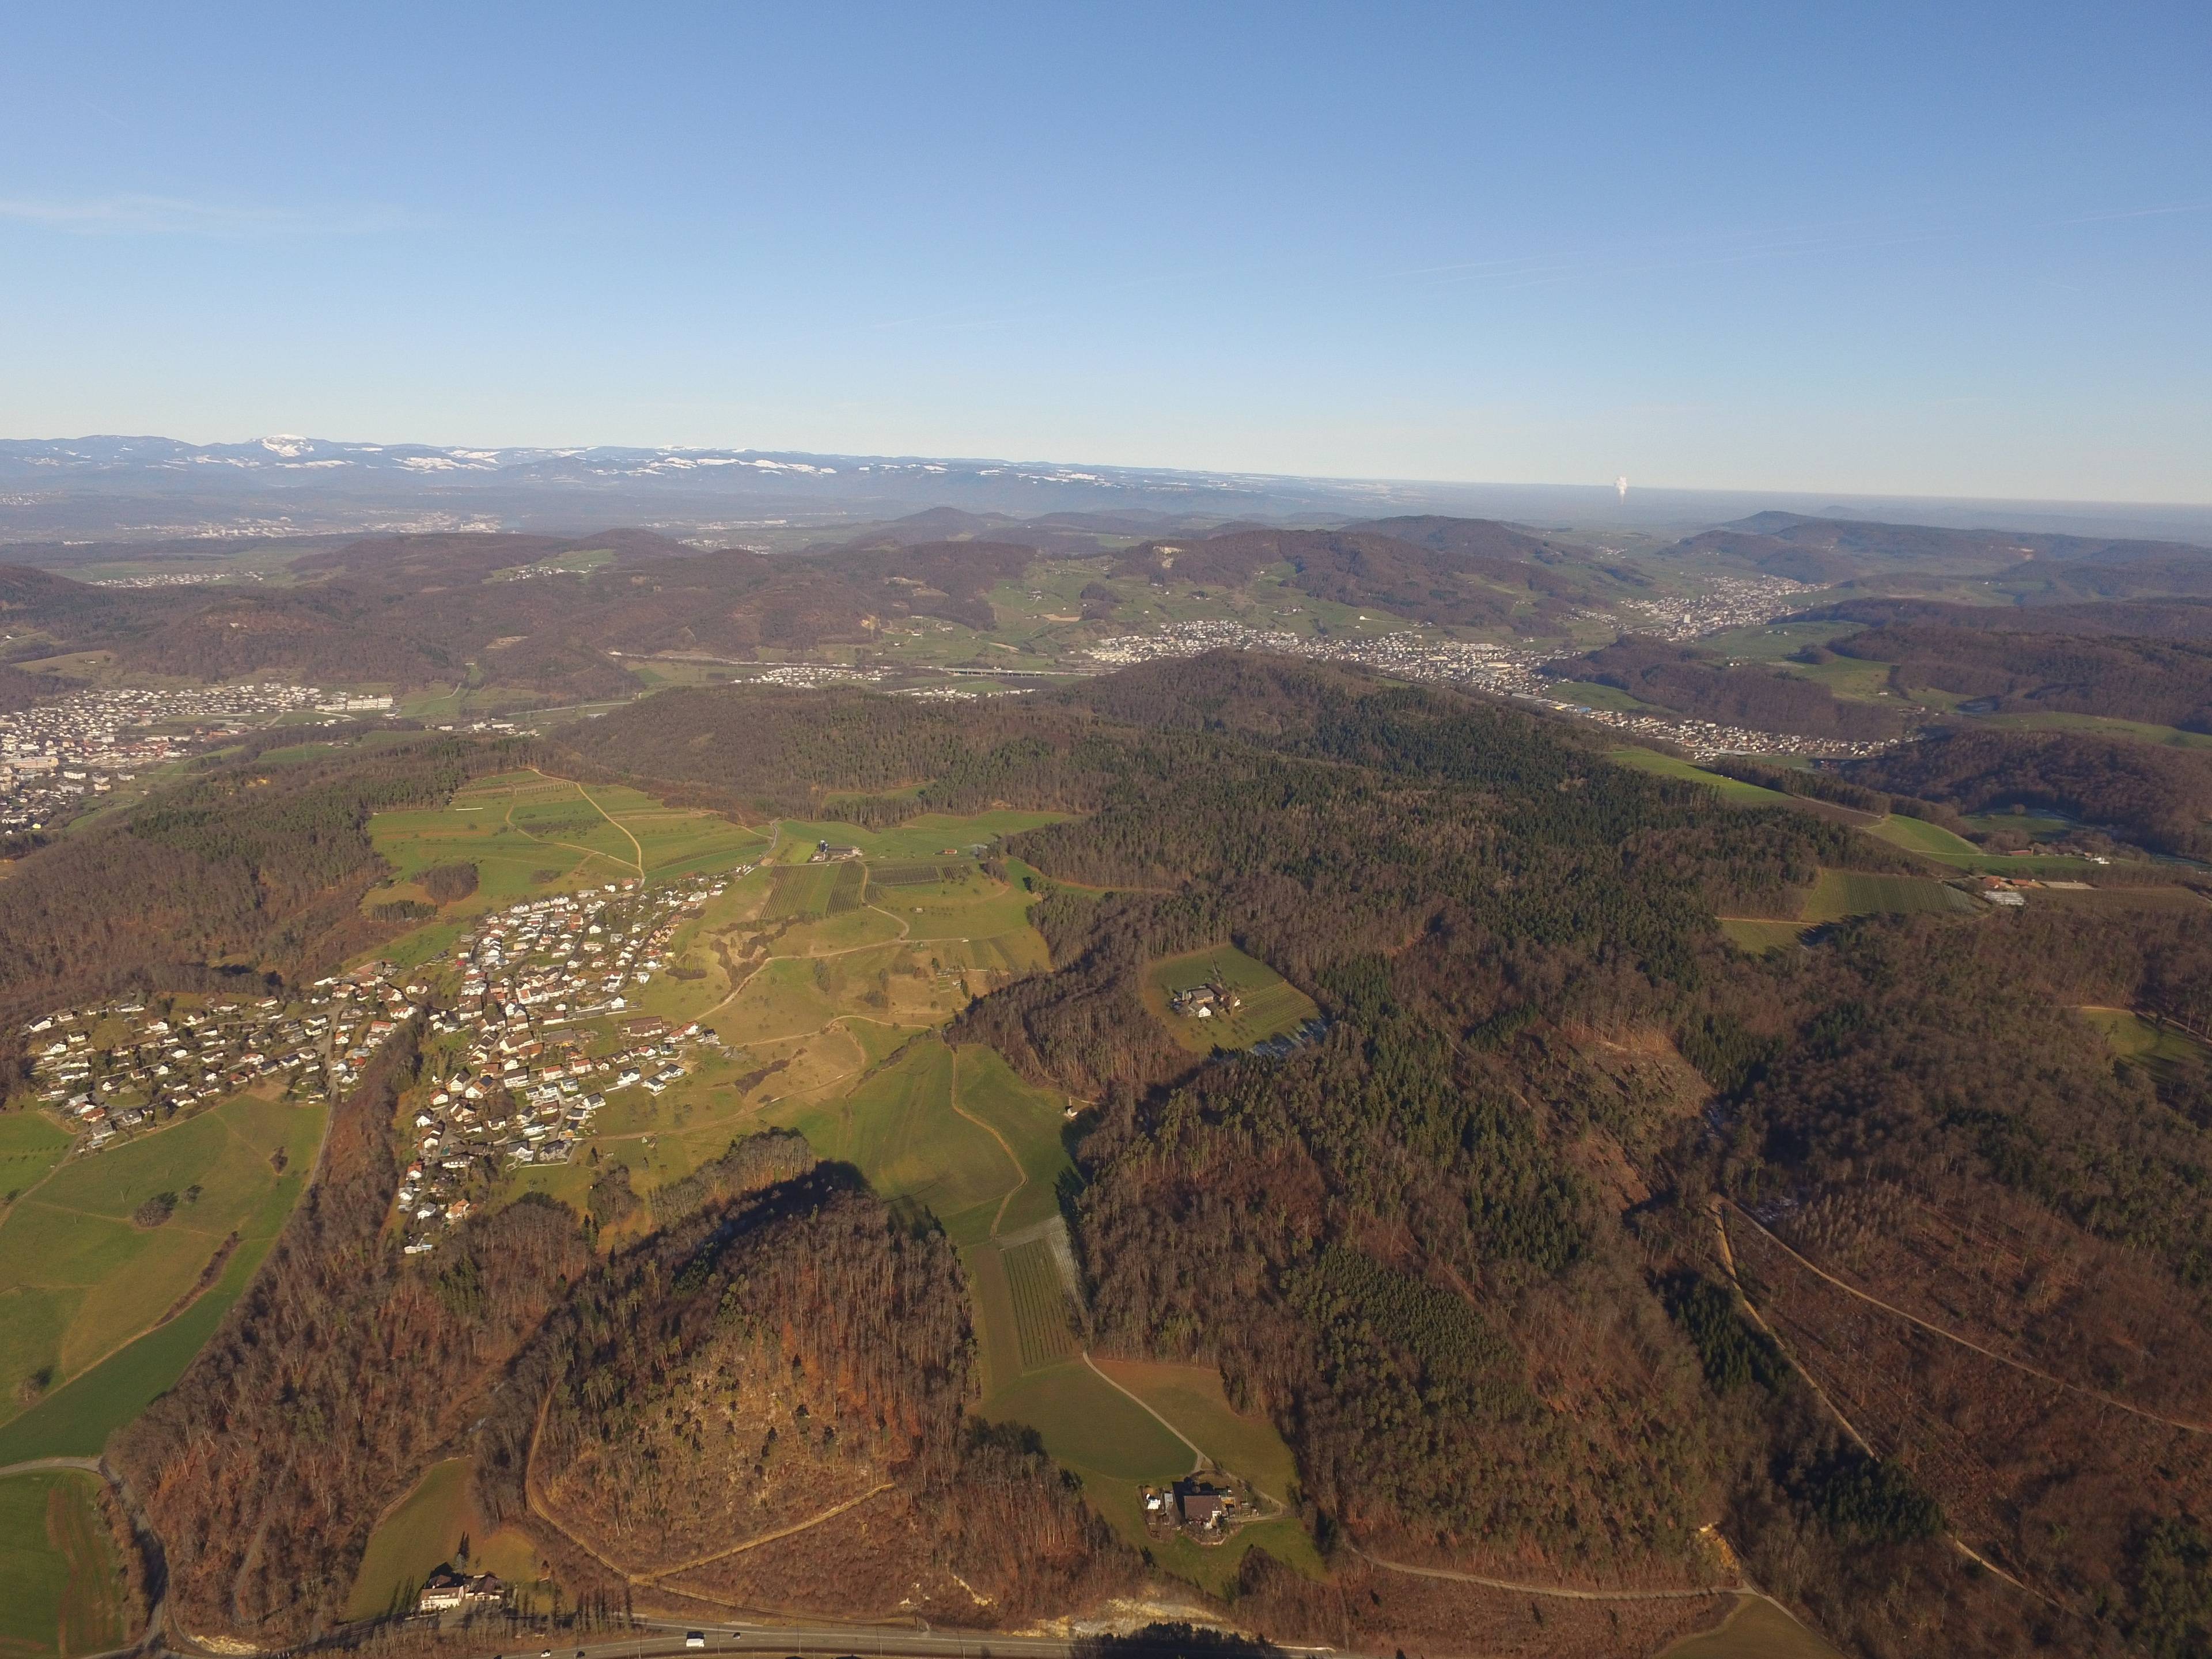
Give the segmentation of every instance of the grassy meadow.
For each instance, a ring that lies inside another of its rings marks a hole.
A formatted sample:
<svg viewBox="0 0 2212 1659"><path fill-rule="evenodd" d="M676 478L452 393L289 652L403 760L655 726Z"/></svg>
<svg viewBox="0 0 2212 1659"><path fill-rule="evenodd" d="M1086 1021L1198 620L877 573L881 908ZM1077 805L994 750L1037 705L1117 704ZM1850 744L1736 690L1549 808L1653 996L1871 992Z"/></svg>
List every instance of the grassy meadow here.
<svg viewBox="0 0 2212 1659"><path fill-rule="evenodd" d="M1158 960L1147 970L1141 994L1146 1005L1180 1046L1195 1054L1209 1054L1216 1048L1241 1050L1291 1031L1319 1014L1312 1000L1263 963L1231 946L1223 945ZM1170 1000L1176 992L1217 982L1240 996L1242 1005L1233 1012L1218 1012L1209 1018L1172 1012Z"/></svg>
<svg viewBox="0 0 2212 1659"><path fill-rule="evenodd" d="M1865 915L1972 912L1976 907L1972 897L1931 878L1869 873L1825 869L1807 898L1798 918L1804 925L1816 925Z"/></svg>
<svg viewBox="0 0 2212 1659"><path fill-rule="evenodd" d="M1726 799L1741 804L1773 805L1790 804L1791 796L1705 769L1686 760L1630 744L1608 750L1607 757L1615 763L1670 779L1697 783L1715 789Z"/></svg>
<svg viewBox="0 0 2212 1659"><path fill-rule="evenodd" d="M1869 826L1866 832L1911 852L1940 857L1974 858L1984 856L1978 847L1951 831L1926 820L1892 814Z"/></svg>
<svg viewBox="0 0 2212 1659"><path fill-rule="evenodd" d="M266 1249L302 1189L327 1119L324 1107L289 1105L243 1094L206 1111L103 1151L69 1160L21 1192L0 1220L0 1425L27 1413L38 1398L87 1376L158 1327L178 1322L219 1285L231 1260L252 1247ZM147 1200L165 1192L177 1197L169 1219L149 1229L133 1220L133 1212ZM273 1167L281 1148L285 1168Z"/></svg>
<svg viewBox="0 0 2212 1659"><path fill-rule="evenodd" d="M1755 1596L1743 1596L1717 1628L1686 1638L1667 1647L1659 1659L1843 1659L1840 1652L1816 1633L1769 1601Z"/></svg>
<svg viewBox="0 0 2212 1659"><path fill-rule="evenodd" d="M69 1659L125 1647L134 1632L124 1565L101 1509L97 1478L81 1472L60 1470L0 1478L0 1652L13 1659Z"/></svg>
<svg viewBox="0 0 2212 1659"><path fill-rule="evenodd" d="M544 1564L530 1538L517 1527L495 1525L482 1514L471 1487L471 1460L454 1457L432 1465L398 1503L377 1521L350 1592L345 1616L354 1620L376 1619L402 1606L410 1609L425 1578L441 1565L465 1564L470 1571L489 1571L523 1590L526 1600L550 1588Z"/></svg>
<svg viewBox="0 0 2212 1659"><path fill-rule="evenodd" d="M468 861L478 869L477 891L441 908L438 918L386 948L384 953L406 968L445 951L476 916L524 899L643 876L648 881L718 871L761 855L769 838L708 811L671 807L637 790L618 786L584 786L527 771L476 780L441 807L378 813L368 824L372 842L396 873L363 898L366 908L406 899L429 902L418 878L433 867Z"/></svg>

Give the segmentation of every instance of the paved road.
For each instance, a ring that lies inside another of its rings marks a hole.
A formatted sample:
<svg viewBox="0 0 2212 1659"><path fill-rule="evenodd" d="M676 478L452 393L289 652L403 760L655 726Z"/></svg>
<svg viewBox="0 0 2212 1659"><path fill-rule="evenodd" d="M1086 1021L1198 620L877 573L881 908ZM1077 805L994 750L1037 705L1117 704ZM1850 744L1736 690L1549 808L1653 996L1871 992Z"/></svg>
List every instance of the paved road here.
<svg viewBox="0 0 2212 1659"><path fill-rule="evenodd" d="M934 1631L893 1626L730 1623L687 1626L679 1622L646 1620L642 1634L617 1641L595 1641L580 1647L557 1645L549 1650L560 1659L690 1659L684 1634L696 1629L705 1636L708 1654L842 1656L922 1659L1071 1659L1079 1644L1064 1638ZM1290 1654L1328 1655L1337 1651L1329 1648L1291 1647L1279 1650ZM538 1659L538 1649L520 1650L511 1659Z"/></svg>

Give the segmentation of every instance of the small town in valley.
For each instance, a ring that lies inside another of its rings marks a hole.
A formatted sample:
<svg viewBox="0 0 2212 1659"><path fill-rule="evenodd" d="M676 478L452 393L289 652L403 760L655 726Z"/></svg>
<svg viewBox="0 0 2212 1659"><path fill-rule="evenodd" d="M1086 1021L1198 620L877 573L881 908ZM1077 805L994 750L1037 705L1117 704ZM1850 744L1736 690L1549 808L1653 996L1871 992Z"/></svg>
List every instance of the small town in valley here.
<svg viewBox="0 0 2212 1659"><path fill-rule="evenodd" d="M70 1128L81 1157L155 1132L246 1091L303 1104L327 1103L356 1083L378 1053L410 1024L424 1053L422 1103L410 1112L407 1161L392 1209L410 1254L428 1251L441 1229L458 1224L507 1168L567 1162L611 1091L659 1096L689 1073L696 1052L722 1048L720 1039L695 1023L678 1027L631 1008L635 995L665 964L665 950L681 920L755 866L747 863L717 876L646 888L637 879L517 902L480 918L443 958L404 972L378 960L289 993L254 996L149 995L47 1013L22 1028L31 1059L27 1100Z"/></svg>

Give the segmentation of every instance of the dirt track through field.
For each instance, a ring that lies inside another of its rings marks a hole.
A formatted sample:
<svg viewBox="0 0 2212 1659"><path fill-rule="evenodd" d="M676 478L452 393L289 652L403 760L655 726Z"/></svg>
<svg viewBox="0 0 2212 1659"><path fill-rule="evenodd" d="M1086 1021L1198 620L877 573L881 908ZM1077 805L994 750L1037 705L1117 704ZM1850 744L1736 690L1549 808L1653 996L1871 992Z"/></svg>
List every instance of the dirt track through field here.
<svg viewBox="0 0 2212 1659"><path fill-rule="evenodd" d="M630 841L635 855L635 863L641 880L645 876L645 863L641 844L629 830L605 811L580 783L577 782L574 786L584 800L607 822L620 831Z"/></svg>
<svg viewBox="0 0 2212 1659"><path fill-rule="evenodd" d="M1086 1349L1081 1356L1085 1365L1109 1386L1138 1406L1193 1453L1194 1461L1190 1473L1195 1475L1210 1467L1210 1461L1205 1453L1170 1420L1146 1401L1103 1371L1091 1358Z"/></svg>

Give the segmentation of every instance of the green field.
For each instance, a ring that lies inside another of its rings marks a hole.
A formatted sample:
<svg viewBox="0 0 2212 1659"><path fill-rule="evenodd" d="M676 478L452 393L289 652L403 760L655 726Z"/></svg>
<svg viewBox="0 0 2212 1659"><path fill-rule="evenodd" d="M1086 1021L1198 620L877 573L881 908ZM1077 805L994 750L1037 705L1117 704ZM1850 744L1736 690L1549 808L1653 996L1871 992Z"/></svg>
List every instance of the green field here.
<svg viewBox="0 0 2212 1659"><path fill-rule="evenodd" d="M100 1152L69 1160L17 1199L0 1221L0 1423L24 1410L26 1379L43 1378L33 1395L76 1379L131 1345L192 1297L217 1255L272 1239L305 1182L326 1120L326 1108L293 1106L241 1095L212 1109ZM173 1216L160 1226L143 1230L131 1218L140 1203L162 1192L179 1195ZM288 1161L281 1176L270 1162L280 1147Z"/></svg>
<svg viewBox="0 0 2212 1659"><path fill-rule="evenodd" d="M1143 1000L1180 1046L1195 1054L1209 1054L1215 1048L1247 1049L1263 1041L1293 1031L1319 1013L1312 1000L1263 963L1230 946L1223 945L1155 961L1147 970L1142 991ZM1210 983L1222 984L1242 999L1240 1007L1205 1018L1173 1013L1169 1000L1175 992Z"/></svg>
<svg viewBox="0 0 2212 1659"><path fill-rule="evenodd" d="M0 1207L13 1203L19 1194L42 1181L58 1164L72 1141L68 1133L37 1111L21 1110L0 1115Z"/></svg>
<svg viewBox="0 0 2212 1659"><path fill-rule="evenodd" d="M1665 1648L1660 1659L1843 1659L1840 1652L1817 1634L1772 1604L1755 1596L1742 1596L1722 1625L1715 1629L1684 1638Z"/></svg>
<svg viewBox="0 0 2212 1659"><path fill-rule="evenodd" d="M1774 665L1783 673L1824 686L1833 696L1844 700L1884 703L1900 708L1911 708L1913 702L1890 689L1890 663L1838 655L1822 665L1784 660Z"/></svg>
<svg viewBox="0 0 2212 1659"><path fill-rule="evenodd" d="M100 1507L97 1478L79 1472L50 1472L0 1479L0 1652L14 1659L45 1656L63 1659L118 1649L131 1641L129 1593L122 1560Z"/></svg>
<svg viewBox="0 0 2212 1659"><path fill-rule="evenodd" d="M1911 914L1972 914L1978 908L1972 896L1932 878L1822 869L1814 887L1806 893L1796 916L1767 918L1720 917L1722 934L1739 948L1756 955L1796 943L1811 928L1858 915Z"/></svg>
<svg viewBox="0 0 2212 1659"><path fill-rule="evenodd" d="M1811 621L1758 624L1705 635L1698 641L1699 648L1713 651L1730 662L1780 663L1810 645L1822 645L1862 629L1864 624L1849 622Z"/></svg>
<svg viewBox="0 0 2212 1659"><path fill-rule="evenodd" d="M1972 829L1984 833L2013 830L2031 837L2064 835L2079 827L2075 822L2050 813L2007 811L1966 815L1965 820Z"/></svg>
<svg viewBox="0 0 2212 1659"><path fill-rule="evenodd" d="M1802 921L1741 918L1721 918L1719 923L1723 936L1740 948L1754 955L1798 944L1807 927Z"/></svg>
<svg viewBox="0 0 2212 1659"><path fill-rule="evenodd" d="M1195 1461L1192 1450L1136 1403L1121 1395L1079 1358L1024 1375L1016 1384L985 1403L982 1413L993 1420L1021 1422L1036 1430L1056 1462L1087 1474L1124 1482L1167 1482L1190 1472Z"/></svg>
<svg viewBox="0 0 2212 1659"><path fill-rule="evenodd" d="M1243 1477L1272 1498L1288 1503L1297 1497L1297 1478L1293 1454L1273 1423L1261 1414L1237 1413L1229 1401L1218 1368L1209 1365L1101 1358L1095 1363L1111 1379L1158 1412L1218 1466Z"/></svg>
<svg viewBox="0 0 2212 1659"><path fill-rule="evenodd" d="M2212 734L2183 730L2166 726L2077 714L2049 713L2042 714L2012 714L1978 717L1976 723L2014 729L2072 731L2120 737L2147 743L2184 747L2212 748Z"/></svg>
<svg viewBox="0 0 2212 1659"><path fill-rule="evenodd" d="M1985 856L1975 845L1951 831L1926 820L1892 814L1867 827L1868 833L1907 850L1936 856L1975 858Z"/></svg>
<svg viewBox="0 0 2212 1659"><path fill-rule="evenodd" d="M920 1040L842 1099L794 1108L771 1108L765 1120L799 1129L820 1155L853 1164L884 1197L908 1199L935 1214L957 1237L988 1237L992 1216L1017 1177L1015 1166L986 1128L959 1115L952 1107L953 1051L935 1040Z"/></svg>
<svg viewBox="0 0 2212 1659"><path fill-rule="evenodd" d="M1554 680L1545 685L1545 693L1553 699L1595 708L1620 711L1652 710L1656 707L1617 687L1594 682Z"/></svg>
<svg viewBox="0 0 2212 1659"><path fill-rule="evenodd" d="M1065 1097L1024 1081L1014 1073L997 1051L985 1045L970 1045L958 1049L957 1082L960 1110L987 1126L1010 1152L1021 1179L1004 1199L994 1218L993 1234L1013 1234L1060 1213L1060 1186L1073 1176L1073 1165L1063 1139Z"/></svg>
<svg viewBox="0 0 2212 1659"><path fill-rule="evenodd" d="M1863 915L1968 913L1976 908L1973 900L1968 896L1931 878L1870 873L1824 869L1807 899L1799 919L1801 925L1816 925Z"/></svg>
<svg viewBox="0 0 2212 1659"><path fill-rule="evenodd" d="M1073 1356L1077 1348L1076 1337L1068 1316L1066 1296L1051 1246L1042 1239L1000 1250L1010 1290L1017 1328L1022 1370L1036 1370Z"/></svg>
<svg viewBox="0 0 2212 1659"><path fill-rule="evenodd" d="M2116 1060L2136 1063L2162 1080L2202 1078L2212 1066L2212 1052L2185 1033L2173 1028L2152 1022L2126 1009L2090 1006L2076 1011L2102 1035Z"/></svg>
<svg viewBox="0 0 2212 1659"><path fill-rule="evenodd" d="M822 1156L854 1164L880 1194L912 1202L936 1215L957 1244L981 1244L1005 1224L1021 1224L1056 1213L1055 1186L1070 1164L1058 1136L1062 1123L1060 1098L1021 1083L993 1051L975 1047L955 1052L934 1038L917 1041L840 1099L779 1104L764 1111L764 1121L798 1128Z"/></svg>
<svg viewBox="0 0 2212 1659"><path fill-rule="evenodd" d="M280 1207L273 1200L251 1228L253 1234L233 1253L216 1283L179 1314L46 1396L0 1428L0 1466L52 1455L96 1456L113 1431L132 1419L176 1382L241 1295L271 1245L289 1200Z"/></svg>
<svg viewBox="0 0 2212 1659"><path fill-rule="evenodd" d="M1288 1516L1247 1524L1225 1543L1206 1547L1182 1537L1153 1538L1144 1528L1140 1486L1166 1484L1191 1471L1199 1456L1248 1480L1266 1496L1282 1501L1295 1497L1295 1466L1290 1449L1269 1422L1231 1411L1212 1367L1102 1360L1096 1370L1080 1358L1030 1372L985 1402L982 1413L993 1420L1019 1422L1036 1430L1050 1455L1082 1480L1086 1498L1132 1546L1149 1553L1158 1565L1220 1595L1231 1589L1243 1556L1255 1547L1316 1577L1326 1572L1310 1536ZM1176 1425L1171 1432L1152 1413Z"/></svg>
<svg viewBox="0 0 2212 1659"><path fill-rule="evenodd" d="M471 1491L471 1460L453 1457L433 1465L376 1524L356 1574L344 1616L350 1620L376 1619L398 1607L410 1608L425 1578L441 1565L466 1565L469 1571L491 1571L510 1584L526 1589L543 1588L544 1566L530 1539L517 1528L496 1526L483 1515Z"/></svg>
<svg viewBox="0 0 2212 1659"><path fill-rule="evenodd" d="M1790 805L1791 796L1705 769L1685 759L1632 745L1609 750L1607 757L1613 763L1663 777L1700 784L1716 789L1723 798L1744 805Z"/></svg>

